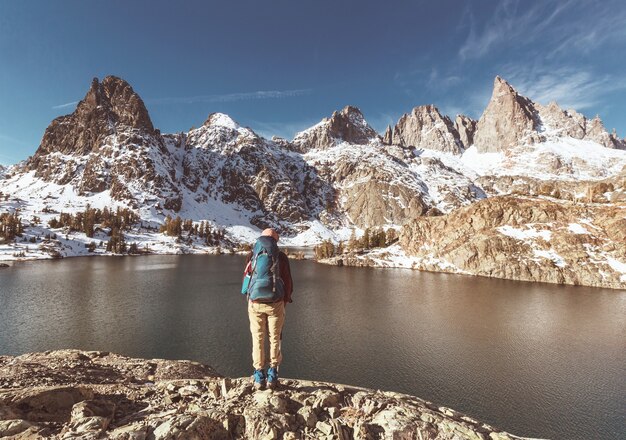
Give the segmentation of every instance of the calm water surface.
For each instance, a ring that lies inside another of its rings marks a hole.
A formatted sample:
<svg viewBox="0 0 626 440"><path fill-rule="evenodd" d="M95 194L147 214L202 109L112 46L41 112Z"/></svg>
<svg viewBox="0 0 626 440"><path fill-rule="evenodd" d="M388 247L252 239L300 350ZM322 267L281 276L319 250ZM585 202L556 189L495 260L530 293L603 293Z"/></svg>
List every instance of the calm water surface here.
<svg viewBox="0 0 626 440"><path fill-rule="evenodd" d="M548 285L390 269L340 268L293 260L294 302L288 306L283 344L285 359L280 373L286 377L316 379L410 393L442 405L449 406L518 435L567 439L626 439L626 291ZM112 351L136 357L190 359L211 364L225 375L238 376L251 374L250 338L244 299L238 292L244 258L237 256L155 256L131 258L100 257L21 263L0 271L0 355L65 348Z"/></svg>

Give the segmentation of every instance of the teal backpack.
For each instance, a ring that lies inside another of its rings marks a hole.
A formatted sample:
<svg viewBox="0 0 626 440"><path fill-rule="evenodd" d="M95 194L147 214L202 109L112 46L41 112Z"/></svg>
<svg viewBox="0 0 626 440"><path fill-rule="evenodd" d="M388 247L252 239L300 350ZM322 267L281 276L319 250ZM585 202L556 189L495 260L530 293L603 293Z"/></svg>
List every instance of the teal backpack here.
<svg viewBox="0 0 626 440"><path fill-rule="evenodd" d="M275 239L268 236L261 236L256 242L252 252L251 262L251 274L247 289L242 289L242 293L246 293L250 300L269 303L281 300L284 296L284 283L280 276L279 255L279 250Z"/></svg>

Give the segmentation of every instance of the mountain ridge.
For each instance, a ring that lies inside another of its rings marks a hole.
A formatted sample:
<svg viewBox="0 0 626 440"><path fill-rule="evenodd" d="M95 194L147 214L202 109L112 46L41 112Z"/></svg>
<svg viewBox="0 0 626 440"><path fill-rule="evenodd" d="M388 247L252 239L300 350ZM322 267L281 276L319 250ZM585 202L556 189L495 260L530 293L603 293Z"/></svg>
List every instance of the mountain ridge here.
<svg viewBox="0 0 626 440"><path fill-rule="evenodd" d="M9 169L0 183L0 191L9 196L1 208L12 213L16 208L47 221L60 211L78 212L89 207L124 206L135 210L146 226L134 236L161 252L205 252L214 249L191 239L173 243L152 232L168 216L208 222L214 227L225 228L229 244L251 242L261 229L271 226L279 229L286 245L309 246L323 240L346 241L354 232L361 236L367 228L399 229L418 217L447 215L483 199L519 191L531 197L550 197L562 203L588 201L584 196L594 187L593 203L621 204L626 187L618 177L626 170L626 154L623 141L608 133L598 118L590 120L572 110L563 110L555 104L542 105L520 95L511 85L497 76L491 101L478 121L459 114L453 121L432 105L414 107L381 137L367 122L359 108L347 106L289 140L278 138L266 139L224 114L212 112L201 126L182 133L163 134L153 126L144 103L128 83L118 77L106 77L101 81L95 80L73 113L53 120L33 157ZM54 232L44 227L32 226L30 240ZM0 258L14 259L15 246L0 247ZM71 246L63 255L76 255L76 246ZM431 257L444 262L446 254ZM107 230L99 234L102 241L107 239ZM434 266L449 267L449 261Z"/></svg>
<svg viewBox="0 0 626 440"><path fill-rule="evenodd" d="M617 136L615 129L609 134L598 115L590 119L572 109L563 110L554 100L546 105L536 103L518 93L516 89L500 76L496 76L491 99L481 117L477 120L462 114L457 114L453 123L450 116L441 113L434 103L414 107L411 112L403 114L394 126L388 126L386 131L381 134L368 125L362 112L356 107L349 105L340 110L334 111L331 116L304 130L296 133L291 141L287 140L290 144L303 143L302 137L317 128L327 126L332 135L328 137L352 143L367 143L370 139L381 138L385 144L412 145L413 143L402 138L406 131L401 128L410 117L422 113L437 120L445 121L448 130L464 150L473 144L473 138L477 130L476 126L485 116L494 100L503 96L511 96L521 107L522 113L535 124L530 127L535 131L540 128L544 128L541 119L547 118L555 122L559 131L577 139L589 138L609 148L626 149L626 138L622 139ZM109 74L100 81L95 77L87 94L77 105L76 110L71 114L57 117L50 124L34 157L51 151L48 147L56 141L48 139L48 130L61 123L66 123L66 118L87 108L92 110L104 107L123 123L133 128L146 130L151 133L160 131L154 128L147 109L141 98L125 80ZM241 127L230 116L222 113L211 113L203 125L209 124L212 116L217 115L230 121L227 125ZM502 149L502 147L490 147L482 146L484 134L479 134L480 150L486 151L490 148ZM84 145L85 139L79 139L80 152L88 150L88 145ZM131 102L126 110L121 104L126 100ZM512 141L519 141L520 132L511 131L517 135ZM481 133L486 130L487 121L483 121ZM329 138L327 145L322 140L320 145L328 146L332 142ZM395 130L397 135L398 142L392 139ZM319 144L309 140L307 144ZM422 148L424 142L417 142ZM572 127L568 129L567 120ZM589 134L585 129L589 125ZM253 128L245 127L253 132ZM465 132L461 137L461 131Z"/></svg>

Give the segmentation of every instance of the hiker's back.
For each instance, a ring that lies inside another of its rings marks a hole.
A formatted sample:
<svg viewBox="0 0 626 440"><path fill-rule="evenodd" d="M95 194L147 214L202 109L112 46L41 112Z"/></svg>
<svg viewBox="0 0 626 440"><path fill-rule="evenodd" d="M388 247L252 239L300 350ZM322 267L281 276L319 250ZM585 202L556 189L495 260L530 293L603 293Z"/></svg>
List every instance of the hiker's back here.
<svg viewBox="0 0 626 440"><path fill-rule="evenodd" d="M261 236L255 244L252 252L251 263L251 267L252 273L248 289L248 293L250 300L258 302L275 302L283 299L284 295L284 284L281 276L279 257L279 250L275 239L267 236Z"/></svg>

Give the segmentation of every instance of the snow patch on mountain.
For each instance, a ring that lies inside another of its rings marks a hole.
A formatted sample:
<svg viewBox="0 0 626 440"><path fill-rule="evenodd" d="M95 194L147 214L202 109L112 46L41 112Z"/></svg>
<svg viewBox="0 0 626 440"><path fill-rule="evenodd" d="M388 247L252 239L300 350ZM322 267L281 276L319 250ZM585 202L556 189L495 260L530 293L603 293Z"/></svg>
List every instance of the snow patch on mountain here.
<svg viewBox="0 0 626 440"><path fill-rule="evenodd" d="M569 138L562 138L556 140L514 147L502 152L494 152L480 153L474 145L465 150L461 156L457 156L431 150L424 150L424 155L438 158L447 165L462 174L474 179L481 176L524 176L544 180L601 180L618 174L626 165L626 151L622 150L606 148L592 141Z"/></svg>
<svg viewBox="0 0 626 440"><path fill-rule="evenodd" d="M221 113L214 113L210 115L207 121L208 124L216 126L221 126L233 130L237 130L240 128L239 124L234 121L231 117L225 114Z"/></svg>
<svg viewBox="0 0 626 440"><path fill-rule="evenodd" d="M532 225L527 225L527 229L517 228L507 225L496 228L501 234L521 240L540 238L546 241L549 241L551 237L551 232L548 230L538 230Z"/></svg>
<svg viewBox="0 0 626 440"><path fill-rule="evenodd" d="M418 107L382 139L366 121L359 109L348 106L294 137L294 141L265 139L222 113L211 113L203 125L186 133L162 134L153 127L143 103L126 82L110 76L100 83L96 80L75 113L52 121L35 156L22 164L8 169L0 168L0 191L10 196L0 198L0 212L12 212L18 208L27 227L26 240L35 239L35 245L18 242L0 245L1 258L23 253L40 259L51 242L43 243L42 236L57 233L55 245L62 256L87 255L85 246L93 240L80 234L46 228L47 222L61 212L76 213L88 207L127 207L135 210L142 220L125 238L155 252L184 253L217 252L216 248L204 245L201 240L181 241L155 232L168 214L224 228L230 244L251 243L266 226L280 228L283 246L311 246L327 239L335 243L363 234L366 228L397 229L414 218L444 215L491 196L506 192L506 184L492 183L499 176L515 176L536 181L558 181L558 188L581 181L598 181L619 175L626 167L626 151L605 146L615 144L613 135L607 134L598 118L591 121L572 111L564 112L553 104L535 114L534 103L519 95L501 78L495 82L507 95L495 93L495 98L511 97L509 104L530 109L519 118L531 118L532 133L522 132L503 149L501 143L485 144L481 152L471 143L478 122L459 116L456 125L433 106ZM418 259L408 258L398 246L370 252L367 258L379 265L441 269L456 272L461 269L426 251ZM550 248L551 232L531 225L504 225L496 232L528 244L536 251L530 258L550 259L557 267L560 261ZM498 120L507 119L507 101L490 125L483 122L483 139L502 135ZM586 234L595 227L576 217L568 227L571 234ZM621 182L612 189L600 188L606 203L621 200ZM573 189L577 195L586 190L582 185ZM104 230L97 240L108 240ZM93 253L106 253L99 246ZM584 200L597 201L592 194Z"/></svg>
<svg viewBox="0 0 626 440"><path fill-rule="evenodd" d="M570 223L568 226L568 230L574 234L587 234L591 233L588 230L578 223Z"/></svg>
<svg viewBox="0 0 626 440"><path fill-rule="evenodd" d="M541 249L533 249L534 255L539 258L543 258L551 261L556 266L562 268L566 266L567 264L563 258L552 249L545 250Z"/></svg>

